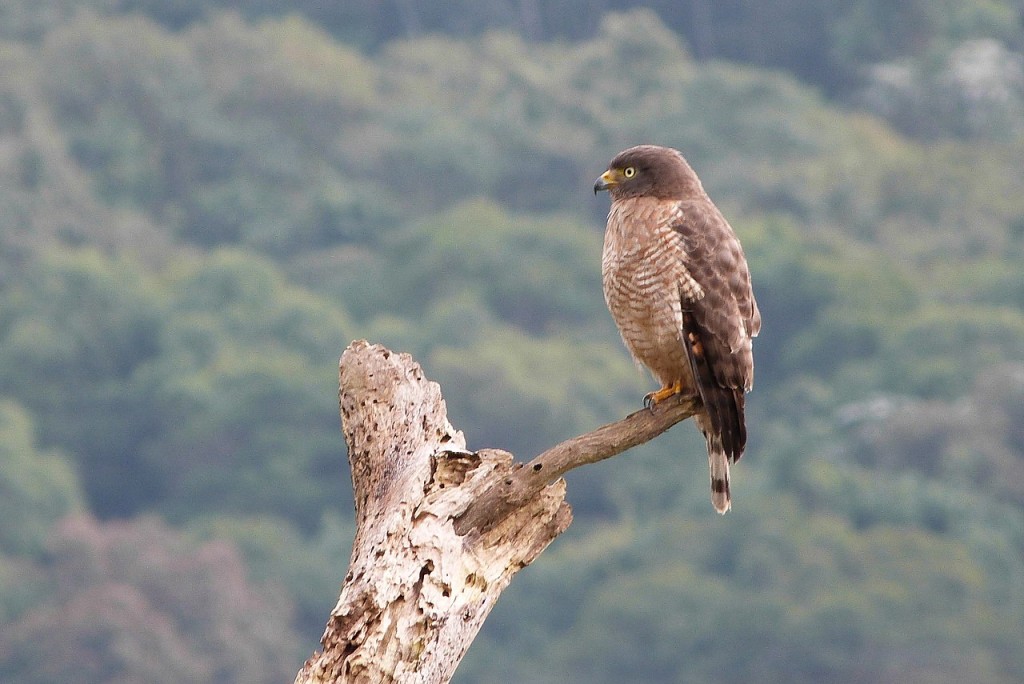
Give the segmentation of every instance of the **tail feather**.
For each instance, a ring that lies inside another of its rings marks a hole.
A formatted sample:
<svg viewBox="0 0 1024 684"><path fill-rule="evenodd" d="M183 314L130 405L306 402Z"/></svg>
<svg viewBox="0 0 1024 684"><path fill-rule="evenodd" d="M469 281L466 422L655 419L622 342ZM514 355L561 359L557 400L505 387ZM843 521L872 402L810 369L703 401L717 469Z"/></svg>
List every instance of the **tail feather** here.
<svg viewBox="0 0 1024 684"><path fill-rule="evenodd" d="M719 435L719 447L728 457L729 462L734 463L741 458L746 444L745 409L745 398L742 390L715 386L705 391L702 398L711 423L710 431Z"/></svg>
<svg viewBox="0 0 1024 684"><path fill-rule="evenodd" d="M722 447L721 438L715 436L710 433L706 433L710 471L711 485L711 497L713 505L719 514L724 514L731 509L731 503L729 458Z"/></svg>
<svg viewBox="0 0 1024 684"><path fill-rule="evenodd" d="M707 441L711 479L712 502L718 513L723 514L731 508L729 466L740 459L745 448L747 436L744 416L745 400L743 388L724 372L720 355L727 353L728 349L722 349L702 325L693 312L684 311L683 320L684 334L683 338L693 378L703 405L703 412L697 416L697 422Z"/></svg>

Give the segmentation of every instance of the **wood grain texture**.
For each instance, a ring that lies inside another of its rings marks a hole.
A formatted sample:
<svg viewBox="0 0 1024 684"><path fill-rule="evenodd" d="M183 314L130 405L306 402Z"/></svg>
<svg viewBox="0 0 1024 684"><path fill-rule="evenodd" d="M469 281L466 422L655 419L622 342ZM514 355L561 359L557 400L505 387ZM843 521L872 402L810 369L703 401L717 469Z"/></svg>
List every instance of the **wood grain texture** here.
<svg viewBox="0 0 1024 684"><path fill-rule="evenodd" d="M357 340L344 351L339 367L339 399L343 431L348 448L356 510L357 529L348 572L322 639L322 649L307 660L295 679L296 684L356 682L447 683L504 588L518 571L530 564L572 522L562 475L575 467L609 458L656 436L694 413L700 403L691 397L664 403L654 412L645 410L549 449L528 464L516 463L510 453L494 449L467 450L463 434L450 425L439 386L425 378L419 365L408 354L396 354L380 346Z"/></svg>

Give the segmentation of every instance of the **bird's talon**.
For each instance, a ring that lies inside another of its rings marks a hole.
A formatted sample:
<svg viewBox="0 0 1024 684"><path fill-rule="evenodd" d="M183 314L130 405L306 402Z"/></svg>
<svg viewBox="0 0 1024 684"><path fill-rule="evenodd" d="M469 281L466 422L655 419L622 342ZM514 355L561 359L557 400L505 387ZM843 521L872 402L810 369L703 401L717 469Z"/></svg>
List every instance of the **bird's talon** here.
<svg viewBox="0 0 1024 684"><path fill-rule="evenodd" d="M674 383L666 386L656 391L646 394L643 399L643 406L652 412L657 404L666 399L681 393L683 388L679 380Z"/></svg>

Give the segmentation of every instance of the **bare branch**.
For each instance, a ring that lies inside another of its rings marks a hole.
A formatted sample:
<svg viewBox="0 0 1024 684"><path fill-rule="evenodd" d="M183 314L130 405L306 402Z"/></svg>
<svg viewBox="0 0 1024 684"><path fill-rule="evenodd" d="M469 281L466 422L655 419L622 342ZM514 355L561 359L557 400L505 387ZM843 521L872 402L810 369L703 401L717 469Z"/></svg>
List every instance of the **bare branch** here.
<svg viewBox="0 0 1024 684"><path fill-rule="evenodd" d="M593 431L563 442L547 450L525 465L517 463L513 472L505 479L494 483L466 512L456 523L456 531L464 535L474 528L483 530L496 523L554 481L573 469L610 458L653 439L678 423L694 415L700 409L699 399L688 396L662 403L653 410L641 409L623 419L603 426Z"/></svg>

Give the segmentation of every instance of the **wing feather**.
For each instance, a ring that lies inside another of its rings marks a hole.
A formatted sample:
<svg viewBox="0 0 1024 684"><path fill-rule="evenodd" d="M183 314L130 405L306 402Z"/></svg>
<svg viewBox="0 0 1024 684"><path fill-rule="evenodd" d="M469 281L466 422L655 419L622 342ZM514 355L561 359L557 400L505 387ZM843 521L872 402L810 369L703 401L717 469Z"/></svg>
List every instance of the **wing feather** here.
<svg viewBox="0 0 1024 684"><path fill-rule="evenodd" d="M685 275L680 277L680 294L683 313L683 337L694 380L709 417L711 431L721 437L722 446L730 461L739 460L746 443L744 392L752 387L753 367L751 338L760 330L760 316L752 292L747 264L738 240L727 222L707 197L679 203L673 228L682 243L682 270ZM701 292L701 297L686 296L693 289Z"/></svg>

